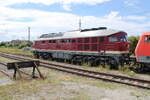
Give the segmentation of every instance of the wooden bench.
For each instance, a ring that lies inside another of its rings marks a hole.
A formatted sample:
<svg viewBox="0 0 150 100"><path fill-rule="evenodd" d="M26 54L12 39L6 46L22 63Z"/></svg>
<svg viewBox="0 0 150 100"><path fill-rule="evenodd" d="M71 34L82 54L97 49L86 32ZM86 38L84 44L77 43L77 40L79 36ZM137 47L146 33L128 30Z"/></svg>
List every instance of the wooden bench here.
<svg viewBox="0 0 150 100"><path fill-rule="evenodd" d="M18 72L19 77L22 78L21 73L22 72L18 69L24 68L28 68L33 67L32 76L32 78L35 78L35 69L38 71L40 78L44 79L44 78L40 71L38 67L39 67L40 63L39 65L39 61L34 60L32 61L27 61L15 62L7 63L7 69L10 70L14 70L14 73L13 78L16 79L16 73Z"/></svg>

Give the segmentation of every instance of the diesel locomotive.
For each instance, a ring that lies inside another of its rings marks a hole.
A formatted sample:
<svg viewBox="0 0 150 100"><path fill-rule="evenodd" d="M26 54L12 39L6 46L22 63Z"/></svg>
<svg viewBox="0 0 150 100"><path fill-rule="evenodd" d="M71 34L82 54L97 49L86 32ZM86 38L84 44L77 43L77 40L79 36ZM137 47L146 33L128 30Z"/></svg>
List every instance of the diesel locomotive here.
<svg viewBox="0 0 150 100"><path fill-rule="evenodd" d="M142 68L150 70L150 32L144 32L140 37L140 38L136 47L135 51L136 59L137 63L141 65Z"/></svg>
<svg viewBox="0 0 150 100"><path fill-rule="evenodd" d="M119 65L123 65L124 63L130 59L129 56L129 44L127 41L127 33L123 31L112 29L110 29L106 27L98 27L100 28L85 29L72 31L66 32L44 34L39 37L40 38L34 41L33 48L34 48L33 53L36 58L51 59L60 60L64 60L70 62L70 63L79 64L87 63L91 65L91 66L104 65L106 64L111 66L111 68L118 68Z"/></svg>

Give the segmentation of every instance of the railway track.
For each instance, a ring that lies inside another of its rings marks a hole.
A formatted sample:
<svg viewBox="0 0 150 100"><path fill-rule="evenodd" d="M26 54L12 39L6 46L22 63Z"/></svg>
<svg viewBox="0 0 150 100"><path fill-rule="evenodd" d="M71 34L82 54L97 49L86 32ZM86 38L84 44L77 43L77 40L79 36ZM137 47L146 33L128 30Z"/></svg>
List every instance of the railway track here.
<svg viewBox="0 0 150 100"><path fill-rule="evenodd" d="M40 65L44 67L60 71L69 73L77 75L86 77L90 78L97 79L105 81L110 82L118 83L132 86L146 89L150 89L150 80L146 80L134 78L129 77L120 75L116 75L102 72L98 72L84 69L83 68L71 67L71 65L64 65L53 63L47 62L49 61L40 60ZM7 58L21 61L28 60L33 60L32 58L15 55L9 54L0 53L0 56Z"/></svg>

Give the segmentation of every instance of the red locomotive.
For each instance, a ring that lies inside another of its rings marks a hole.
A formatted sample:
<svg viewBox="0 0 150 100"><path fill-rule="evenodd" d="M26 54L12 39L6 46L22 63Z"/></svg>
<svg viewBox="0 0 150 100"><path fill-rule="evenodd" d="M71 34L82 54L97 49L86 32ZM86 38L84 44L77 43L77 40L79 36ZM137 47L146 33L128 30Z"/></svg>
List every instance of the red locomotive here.
<svg viewBox="0 0 150 100"><path fill-rule="evenodd" d="M44 59L50 59L48 58L55 59L60 59L69 61L75 63L83 63L87 62L91 64L92 65L96 65L108 63L107 64L111 65L111 67L116 67L120 64L121 64L128 59L129 59L129 54L127 38L127 33L120 31L112 29L109 29L105 27L101 27L97 28L88 29L73 31L61 33L56 33L44 34L37 40L35 42L33 46L34 50L33 51L34 55L38 58L40 57Z"/></svg>
<svg viewBox="0 0 150 100"><path fill-rule="evenodd" d="M150 69L150 64L149 66L150 62L150 32L146 32L141 35L135 50L136 58L137 62L143 66L145 68Z"/></svg>

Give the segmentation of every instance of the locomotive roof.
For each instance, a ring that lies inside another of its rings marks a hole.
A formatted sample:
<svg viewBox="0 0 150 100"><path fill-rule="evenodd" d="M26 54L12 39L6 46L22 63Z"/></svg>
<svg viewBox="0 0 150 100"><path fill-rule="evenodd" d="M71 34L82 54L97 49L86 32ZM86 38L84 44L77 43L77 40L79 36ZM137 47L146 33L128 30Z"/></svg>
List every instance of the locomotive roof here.
<svg viewBox="0 0 150 100"><path fill-rule="evenodd" d="M79 31L81 30L67 32L61 33L57 33L45 34L45 38L44 36L38 39L39 40L48 40L61 39L76 38L92 37L103 36L108 36L119 32L123 32L121 31L116 30L112 29L106 29L108 28L104 29L106 28L98 29L96 29L96 28L92 30L88 29L83 30ZM47 36L50 35L49 37Z"/></svg>
<svg viewBox="0 0 150 100"><path fill-rule="evenodd" d="M145 32L141 35L150 35L150 32Z"/></svg>

